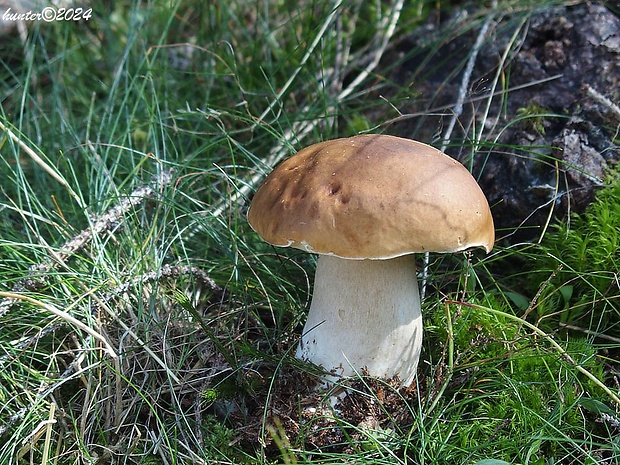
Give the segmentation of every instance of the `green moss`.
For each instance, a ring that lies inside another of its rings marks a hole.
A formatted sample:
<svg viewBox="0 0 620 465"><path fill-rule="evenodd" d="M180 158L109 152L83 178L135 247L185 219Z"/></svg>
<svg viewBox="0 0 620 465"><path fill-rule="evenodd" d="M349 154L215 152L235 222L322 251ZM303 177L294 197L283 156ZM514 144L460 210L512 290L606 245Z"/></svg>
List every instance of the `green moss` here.
<svg viewBox="0 0 620 465"><path fill-rule="evenodd" d="M582 215L574 214L568 219L558 224L542 241L539 255L531 263L533 269L527 281L531 295L541 290L539 299L534 308L536 317L550 329L561 325L576 326L588 332L603 333L615 337L620 337L620 304L618 297L620 293L618 277L620 273L620 177L615 173L598 193L596 199Z"/></svg>
<svg viewBox="0 0 620 465"><path fill-rule="evenodd" d="M535 334L513 317L509 317L511 310L509 304L487 293L468 298L469 305L452 305L440 307L430 316L428 344L442 351L449 350L448 340L453 340L453 373L448 390L444 394L444 409L435 434L439 437L452 436L451 443L478 456L490 456L516 463L546 463L565 454L561 441L554 440L560 430L566 441L581 438L587 418L579 403L584 399L595 399L603 393L587 378L577 373L568 357L600 379L604 379L603 364L596 357L596 349L584 338L571 338L560 342L568 358L543 338ZM506 312L506 316L488 312L485 308ZM447 317L452 321L452 332L448 331ZM522 437L522 442L514 443L514 437ZM445 366L443 372L450 371Z"/></svg>
<svg viewBox="0 0 620 465"><path fill-rule="evenodd" d="M547 109L536 103L533 103L525 107L518 108L516 113L518 118L519 118L521 127L525 130L535 132L541 135L545 135L546 130L545 125L546 122L552 113Z"/></svg>

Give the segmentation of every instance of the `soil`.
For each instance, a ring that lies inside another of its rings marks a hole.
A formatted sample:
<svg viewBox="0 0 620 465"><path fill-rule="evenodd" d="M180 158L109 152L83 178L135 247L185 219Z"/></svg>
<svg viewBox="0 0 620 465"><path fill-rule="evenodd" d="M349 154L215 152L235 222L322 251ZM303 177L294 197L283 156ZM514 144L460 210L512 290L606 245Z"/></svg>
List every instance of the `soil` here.
<svg viewBox="0 0 620 465"><path fill-rule="evenodd" d="M513 40L521 17L519 12L508 13L494 21L478 54L468 87L463 112L450 137L451 145L445 151L473 169L491 205L497 228L512 242L535 238L551 217L560 218L573 211L580 212L593 200L596 190L603 185L608 171L620 158L619 140L620 116L620 19L609 5L584 2L572 6L547 8L527 18ZM441 145L441 135L451 117L463 76L461 68L453 71L445 65L466 62L482 26L467 29L466 33L454 36L437 50L424 45L460 23L468 23L474 11L460 10L454 19L430 22L406 40L400 47L400 57L406 57L409 50L421 50L404 60L393 72L393 80L408 86L419 96L400 111L418 116L395 123L389 131ZM492 83L501 70L499 84L494 91L503 91L493 99L487 118L483 118ZM483 142L471 161L472 132L484 128ZM510 48L506 62L499 59Z"/></svg>
<svg viewBox="0 0 620 465"><path fill-rule="evenodd" d="M372 447L373 438L381 437L385 442L393 433L401 437L413 424L415 407L425 395L423 383L401 388L399 379L379 380L365 376L355 379L346 380L337 386L325 387L320 378L289 365L278 370L268 395L264 389L253 397L252 405L246 405L245 415L229 417L239 434L238 439L252 448L262 445L268 455L283 453L292 446L306 450L347 454L357 452L352 447Z"/></svg>

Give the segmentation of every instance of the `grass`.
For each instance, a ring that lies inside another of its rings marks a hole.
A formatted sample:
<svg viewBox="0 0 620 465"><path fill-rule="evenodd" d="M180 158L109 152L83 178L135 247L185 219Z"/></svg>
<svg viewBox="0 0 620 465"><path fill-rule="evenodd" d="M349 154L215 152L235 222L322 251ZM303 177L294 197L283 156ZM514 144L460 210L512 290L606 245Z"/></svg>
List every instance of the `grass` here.
<svg viewBox="0 0 620 465"><path fill-rule="evenodd" d="M588 213L549 229L540 245L499 248L492 254L434 258L428 269L431 286L424 303L427 336L418 383L407 391L363 376L353 381L345 415L336 416L303 384L317 373L291 358L310 298L314 259L298 251L275 250L252 233L245 220L246 203L259 181L280 159L313 142L368 130L383 131L382 123L401 117L399 107L415 97L407 83L397 83L390 71L421 52L395 53L404 37L445 5L436 2L382 3L307 1L301 9L287 2L165 2L97 3L90 21L33 24L26 39L8 38L1 63L0 211L0 463L130 463L139 464L208 463L483 463L556 464L619 463L617 364L618 261L616 245L599 241L596 248L583 243L598 234L611 242L618 218L618 183L613 177ZM428 38L429 46L482 26L510 28L534 11L532 3L512 1L481 9L446 33ZM477 131L471 147L494 140ZM453 67L455 77L476 49ZM310 398L316 410L302 408ZM501 19L508 6L515 15Z"/></svg>

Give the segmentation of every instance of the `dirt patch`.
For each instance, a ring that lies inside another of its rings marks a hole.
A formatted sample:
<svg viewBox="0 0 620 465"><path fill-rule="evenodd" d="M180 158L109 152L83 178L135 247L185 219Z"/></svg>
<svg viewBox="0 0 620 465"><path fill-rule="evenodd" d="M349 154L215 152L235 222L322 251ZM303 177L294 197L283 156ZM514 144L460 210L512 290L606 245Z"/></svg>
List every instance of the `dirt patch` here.
<svg viewBox="0 0 620 465"><path fill-rule="evenodd" d="M337 386L324 387L319 377L311 375L290 365L279 370L268 393L260 394L254 399L255 403L244 418L233 419L234 428L241 433L239 439L254 449L261 443L269 455L284 453L291 447L334 453L351 453L360 451L351 448L371 448L376 440L388 441L391 436L402 437L413 423L419 399L426 394L421 390L425 384L422 377L419 385L414 385L404 388L400 386L399 380L379 380L365 376L355 379L350 379Z"/></svg>

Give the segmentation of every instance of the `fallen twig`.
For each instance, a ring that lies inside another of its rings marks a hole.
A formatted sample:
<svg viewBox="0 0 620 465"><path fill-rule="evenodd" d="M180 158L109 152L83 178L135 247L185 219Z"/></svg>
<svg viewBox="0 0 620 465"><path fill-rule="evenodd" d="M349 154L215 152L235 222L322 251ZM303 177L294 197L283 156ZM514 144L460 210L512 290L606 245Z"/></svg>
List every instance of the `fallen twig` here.
<svg viewBox="0 0 620 465"><path fill-rule="evenodd" d="M56 251L50 250L51 257L40 263L31 266L27 275L16 283L12 289L13 293L21 293L29 291L36 291L45 285L45 275L58 268L72 256L85 247L93 238L107 231L117 228L126 213L134 207L147 199L156 197L161 188L172 183L173 177L173 172L169 170L161 173L149 185L139 187L126 197L122 198L119 204L114 206L101 215L92 219L90 227L82 231L77 235L59 247ZM6 297L0 303L0 318L4 315L17 300Z"/></svg>

